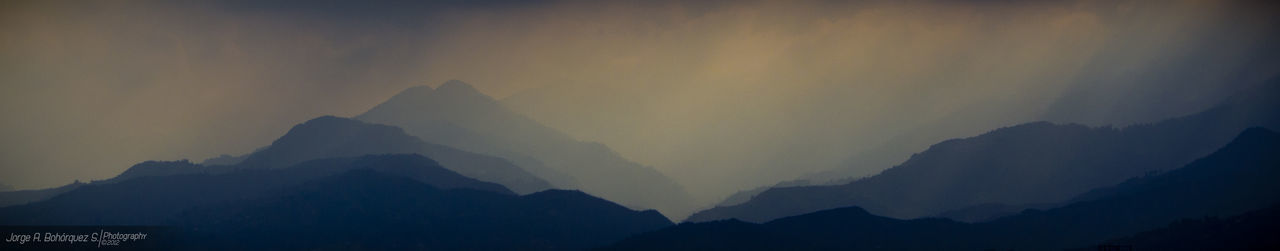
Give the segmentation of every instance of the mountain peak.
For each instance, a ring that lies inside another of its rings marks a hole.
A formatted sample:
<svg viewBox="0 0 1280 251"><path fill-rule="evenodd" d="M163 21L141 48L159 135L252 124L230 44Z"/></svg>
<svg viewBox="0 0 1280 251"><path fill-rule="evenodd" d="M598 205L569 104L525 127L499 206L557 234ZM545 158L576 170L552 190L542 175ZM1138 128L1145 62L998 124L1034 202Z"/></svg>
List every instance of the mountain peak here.
<svg viewBox="0 0 1280 251"><path fill-rule="evenodd" d="M344 157L380 153L409 153L421 148L422 141L407 134L401 128L385 125L368 123L352 119L333 116L321 116L296 125L266 148L250 155L240 163L245 166L276 168L283 167L309 160L328 157Z"/></svg>
<svg viewBox="0 0 1280 251"><path fill-rule="evenodd" d="M416 85L402 90L394 95L390 100L410 100L428 96L434 91L432 87L425 85Z"/></svg>
<svg viewBox="0 0 1280 251"><path fill-rule="evenodd" d="M403 90L399 93L400 95L411 94L421 93L423 94L432 92L434 89L431 87L427 85L417 85L405 89Z"/></svg>
<svg viewBox="0 0 1280 251"><path fill-rule="evenodd" d="M116 180L120 180L148 176L163 176L187 173L194 171L199 171L203 166L193 163L185 159L178 161L146 161L132 166L114 178Z"/></svg>
<svg viewBox="0 0 1280 251"><path fill-rule="evenodd" d="M356 120L329 115L326 115L311 119L294 127L310 126L314 126L322 124L345 123L352 124L359 123L363 123Z"/></svg>
<svg viewBox="0 0 1280 251"><path fill-rule="evenodd" d="M461 93L474 94L479 94L483 95L479 91L469 84L466 83L459 80L449 80L436 88L436 91L442 93L457 94Z"/></svg>
<svg viewBox="0 0 1280 251"><path fill-rule="evenodd" d="M299 137L323 137L330 136L335 133L347 133L360 132L364 133L377 132L384 134L401 134L395 136L409 137L409 135L403 133L401 128L379 124L370 123L350 118L339 117L331 115L324 115L296 125L284 135L280 139Z"/></svg>

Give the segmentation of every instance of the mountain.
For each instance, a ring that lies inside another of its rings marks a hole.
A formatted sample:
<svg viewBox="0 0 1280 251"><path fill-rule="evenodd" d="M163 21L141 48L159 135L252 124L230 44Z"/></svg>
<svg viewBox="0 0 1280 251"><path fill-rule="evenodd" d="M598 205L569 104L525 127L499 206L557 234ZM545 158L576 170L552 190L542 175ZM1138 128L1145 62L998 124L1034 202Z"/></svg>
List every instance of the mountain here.
<svg viewBox="0 0 1280 251"><path fill-rule="evenodd" d="M796 180L780 182L770 186L764 186L735 192L724 199L718 204L715 206L731 206L745 203L757 195L769 189L774 188L808 186L818 185L811 182L810 180L800 179L801 180Z"/></svg>
<svg viewBox="0 0 1280 251"><path fill-rule="evenodd" d="M249 167L272 168L284 167L309 160L328 157L346 157L380 153L410 153L418 151L423 143L395 127L383 125L369 124L355 120L329 116L324 116L309 120L292 128L285 134L271 143L269 147L251 154L240 164Z"/></svg>
<svg viewBox="0 0 1280 251"><path fill-rule="evenodd" d="M1280 128L1280 100L1274 97L1280 90L1280 81L1274 81L1266 88L1243 93L1218 106L1202 112L1153 124L1134 125L1121 129L1106 127L1093 128L1080 125L1037 122L998 129L972 138L949 140L934 145L904 162L877 175L838 185L771 188L738 205L717 207L694 214L687 220L700 221L735 218L751 222L759 222L831 208L858 206L878 215L899 218L913 218L939 215L945 212L986 204L1020 205L1061 203L1078 194L1100 187L1117 184L1129 178L1175 168L1207 154L1230 141L1235 133L1253 126Z"/></svg>
<svg viewBox="0 0 1280 251"><path fill-rule="evenodd" d="M237 157L224 156L206 161L202 164L195 164L188 161L146 161L135 165L113 178L90 182L89 184L115 183L135 178L157 176L168 176L184 174L219 174L245 168L280 168L315 159L359 156L370 154L415 153L426 155L439 162L446 168L472 178L500 184L522 195L551 188L550 184L503 159L459 150L445 146L423 142L395 127L367 123L355 120L330 116L322 116L297 125L270 145L259 149L250 154ZM78 182L61 187L45 189L0 192L0 206L18 205L46 199L71 190L84 184Z"/></svg>
<svg viewBox="0 0 1280 251"><path fill-rule="evenodd" d="M1241 133L1231 142L1217 151L1175 170L1132 180L1084 194L1075 202L1062 207L1046 210L1027 210L1018 214L982 223L971 224L938 218L903 220L877 216L857 207L845 207L778 219L761 224L749 223L731 219L700 223L686 223L629 238L604 249L651 250L690 249L876 249L899 250L1054 250L1085 247L1167 225L1184 218L1218 217L1231 216L1272 207L1280 202L1280 183L1273 182L1280 178L1280 133L1260 128L1251 128ZM1270 233L1244 229L1238 237L1254 242L1273 242Z"/></svg>
<svg viewBox="0 0 1280 251"><path fill-rule="evenodd" d="M12 191L0 192L0 207L18 205L45 200L70 191L85 185L114 183L135 178L157 176L165 176L185 174L224 172L228 168L208 167L192 163L186 160L179 161L147 161L134 165L115 177L109 179L92 181L88 183L83 183L78 180L70 184L52 188Z"/></svg>
<svg viewBox="0 0 1280 251"><path fill-rule="evenodd" d="M539 249L580 249L606 244L639 232L650 231L672 225L665 217L653 210L639 212L575 191L549 190L519 197L515 196L464 190L445 191L412 180L370 171L355 170L347 173L309 183L281 196L254 201L243 201L188 211L179 217L177 225L191 232L179 245L223 249L438 249L446 250Z"/></svg>
<svg viewBox="0 0 1280 251"><path fill-rule="evenodd" d="M211 166L216 165L233 165L241 163L249 155L232 156L227 154L223 154L219 156L206 159L200 162L201 165Z"/></svg>
<svg viewBox="0 0 1280 251"><path fill-rule="evenodd" d="M513 151L501 146L505 143L489 135L482 135L455 124L457 120L465 121L480 120L476 118L479 113L471 110L495 110L494 105L483 101L489 99L465 83L451 81L441 86L442 91L437 91L427 86L419 86L406 89L383 103L354 118L360 120L397 126L422 139L460 149L497 156L510 160L556 186L562 188L576 188L580 186L577 181L568 175L555 169L549 168L539 160ZM387 123L396 121L402 124Z"/></svg>
<svg viewBox="0 0 1280 251"><path fill-rule="evenodd" d="M441 145L428 143L407 134L401 129L396 127L362 122L357 120L330 116L324 116L307 121L294 127L267 147L249 155L239 165L246 168L275 168L287 166L309 160L323 158L359 156L368 154L417 153L430 157L449 169L472 178L501 184L519 193L525 194L551 188L550 184L504 159L464 151Z"/></svg>
<svg viewBox="0 0 1280 251"><path fill-rule="evenodd" d="M0 192L0 207L26 204L32 202L44 200L65 192L70 191L85 184L77 181L70 184L52 188L27 190L8 191Z"/></svg>
<svg viewBox="0 0 1280 251"><path fill-rule="evenodd" d="M199 173L208 172L212 170L201 165L192 163L186 159L179 161L146 161L130 167L120 174L108 180L115 181L120 181L135 178L153 176L166 176L184 174Z"/></svg>
<svg viewBox="0 0 1280 251"><path fill-rule="evenodd" d="M988 221L1019 213L1026 210L1041 210L1064 205L1065 203L1030 204L1022 205L1010 205L994 203L990 203L946 211L938 214L937 217L950 219L962 222L975 223Z"/></svg>
<svg viewBox="0 0 1280 251"><path fill-rule="evenodd" d="M370 155L368 156L312 160L287 167L270 169L242 168L215 174L205 173L164 176L147 176L113 182L100 182L83 186L45 200L18 206L0 208L0 225L152 225L162 223L173 215L192 207L271 196L284 189L354 169L371 169L412 179L443 189L469 189L501 194L513 194L510 190L496 184L475 180L445 169L434 161L418 155Z"/></svg>
<svg viewBox="0 0 1280 251"><path fill-rule="evenodd" d="M1280 202L1280 185L1274 182L1280 175L1280 134L1263 128L1251 128L1241 133L1233 141L1214 153L1194 161L1184 167L1161 174L1132 179L1118 185L1097 189L1080 196L1067 206L1045 211L1031 210L1015 216L998 219L981 225L1012 240L1008 248L1025 249L1019 247L1050 246L1060 249L1089 244L1163 226L1181 218L1219 217L1236 215L1269 207Z"/></svg>
<svg viewBox="0 0 1280 251"><path fill-rule="evenodd" d="M519 196L499 185L468 178L444 168L422 155L393 154L311 160L282 168L240 168L217 174L204 173L138 177L117 182L87 185L47 200L24 205L0 208L0 225L17 226L103 225L135 225L164 226L174 229L177 234L164 241L173 248L264 249L374 248L381 249L578 249L606 244L636 233L655 230L672 224L667 218L656 211L637 211L576 191L550 190Z"/></svg>
<svg viewBox="0 0 1280 251"><path fill-rule="evenodd" d="M434 89L424 86L409 88L355 118L363 121L397 126L422 139L469 151L502 157L514 162L558 187L579 188L586 192L633 207L655 208L674 216L680 217L689 211L691 200L685 191L672 180L653 169L625 159L602 144L580 141L510 110L492 98L481 93L469 85L453 79Z"/></svg>

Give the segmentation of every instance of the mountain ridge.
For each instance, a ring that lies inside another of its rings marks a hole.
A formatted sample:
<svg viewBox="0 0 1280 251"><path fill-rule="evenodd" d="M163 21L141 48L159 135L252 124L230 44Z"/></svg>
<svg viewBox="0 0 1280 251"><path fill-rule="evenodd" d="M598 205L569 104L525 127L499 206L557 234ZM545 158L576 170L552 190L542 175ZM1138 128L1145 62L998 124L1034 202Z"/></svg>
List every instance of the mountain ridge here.
<svg viewBox="0 0 1280 251"><path fill-rule="evenodd" d="M1116 184L1151 172L1173 169L1212 152L1230 141L1242 130L1257 126L1280 127L1280 102L1273 99L1276 95L1264 91L1280 89L1280 78L1265 86L1243 92L1215 107L1196 113L1155 123L1133 125L1121 128L1035 122L1000 128L976 136L942 141L911 157L906 161L877 175L838 185L789 187L778 187L766 190L738 205L717 207L696 213L687 219L694 222L730 218L758 222L830 208L858 206L880 215L897 218L914 218L937 215L950 211L991 203L1011 205L1049 204L1061 203L1092 189Z"/></svg>
<svg viewBox="0 0 1280 251"><path fill-rule="evenodd" d="M1180 219L1240 215L1250 215L1254 212L1274 212L1274 205L1280 202L1280 185L1274 182L1280 175L1280 133L1262 128L1251 128L1241 132L1229 143L1210 154L1174 170L1130 181L1104 189L1124 191L1045 210L1026 210L1017 214L981 223L963 223L943 218L923 218L904 220L874 215L857 206L822 210L800 215L784 217L759 224L730 219L696 223L687 222L660 230L631 237L602 249L624 250L709 249L877 249L900 250L1057 250L1089 246L1165 226ZM1268 235L1255 233L1245 241L1274 243ZM1136 249L1148 249L1148 246L1132 246Z"/></svg>
<svg viewBox="0 0 1280 251"><path fill-rule="evenodd" d="M575 188L628 206L659 209L666 215L680 218L691 210L691 199L680 185L656 170L624 158L604 145L596 142L579 141L568 135L512 111L499 102L461 81L451 80L434 89L415 87L404 90L356 117L363 121L398 126L414 136L460 149L507 158L524 167L532 167L529 171L560 188Z"/></svg>
<svg viewBox="0 0 1280 251"><path fill-rule="evenodd" d="M437 144L426 142L406 133L400 128L387 125L369 123L357 120L332 116L322 116L297 125L267 147L249 155L240 165L244 167L255 168L274 168L317 158L358 156L368 154L417 153L429 156L438 161L447 168L465 175L483 180L502 184L520 193L529 193L551 188L550 184L529 173L523 168L501 158L468 152Z"/></svg>
<svg viewBox="0 0 1280 251"><path fill-rule="evenodd" d="M632 234L671 225L670 221L655 211L637 211L576 191L550 190L522 196L497 194L471 190L442 190L411 180L366 169L354 169L344 173L306 183L278 196L252 201L242 201L188 210L175 219L175 225L187 233L173 245L183 247L213 247L231 249L253 248L350 249L447 249L451 250L500 249L579 249L605 244Z"/></svg>

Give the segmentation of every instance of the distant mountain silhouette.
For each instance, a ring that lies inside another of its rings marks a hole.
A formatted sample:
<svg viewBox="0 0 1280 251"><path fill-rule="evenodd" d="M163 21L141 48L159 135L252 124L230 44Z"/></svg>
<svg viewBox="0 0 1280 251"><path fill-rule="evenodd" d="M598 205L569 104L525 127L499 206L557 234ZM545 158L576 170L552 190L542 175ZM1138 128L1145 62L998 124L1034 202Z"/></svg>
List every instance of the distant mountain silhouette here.
<svg viewBox="0 0 1280 251"><path fill-rule="evenodd" d="M78 180L71 184L53 188L0 192L0 207L24 204L48 199L85 185L89 185L113 183L135 178L157 176L164 176L186 174L209 173L226 172L228 168L209 168L198 164L194 164L187 160L178 161L147 161L134 165L115 177L109 179L92 181L88 183L83 183Z"/></svg>
<svg viewBox="0 0 1280 251"><path fill-rule="evenodd" d="M314 159L337 157L349 157L370 154L405 153L420 153L437 161L445 167L458 173L484 181L498 183L520 193L529 193L551 188L550 184L540 179L521 168L503 159L464 151L445 146L425 142L407 134L399 128L391 126L366 123L358 120L328 116L324 116L310 120L296 126L269 146L251 154L239 165L244 168L278 168Z"/></svg>
<svg viewBox="0 0 1280 251"><path fill-rule="evenodd" d="M1161 174L1133 179L1118 185L1097 189L1084 195L1074 203L1063 207L1044 211L1030 210L1016 216L1001 218L982 225L988 227L1010 239L1023 241L1013 243L1007 248L1026 249L1021 247L1050 246L1056 248L1068 248L1074 245L1089 244L1163 226L1178 219L1211 216L1219 217L1235 215L1268 207L1280 202L1280 184L1273 181L1280 179L1280 134L1263 128L1252 128L1245 131L1221 149L1184 167Z"/></svg>
<svg viewBox="0 0 1280 251"><path fill-rule="evenodd" d="M384 125L370 124L355 120L330 116L322 116L295 126L284 135L272 142L270 146L249 155L240 165L248 167L275 168L283 167L314 159L330 157L347 157L381 153L412 153L421 148L422 142L406 134L398 128Z"/></svg>
<svg viewBox="0 0 1280 251"><path fill-rule="evenodd" d="M77 181L70 184L52 188L25 190L10 191L0 192L0 207L19 205L44 200L65 192L70 191L85 184Z"/></svg>
<svg viewBox="0 0 1280 251"><path fill-rule="evenodd" d="M720 207L724 207L736 205L748 202L755 196L767 190L777 186L766 186L762 187L759 187L746 190L742 190L731 195L722 200L719 204L714 206Z"/></svg>
<svg viewBox="0 0 1280 251"><path fill-rule="evenodd" d="M496 184L475 180L458 174L442 167L434 161L418 155L371 155L367 156L312 160L288 167L269 169L239 168L216 174L205 173L164 176L146 176L112 182L97 182L69 191L46 200L18 206L0 208L0 224L21 225L152 225L162 223L173 215L188 208L236 200L250 199L273 195L284 189L309 181L338 174L348 170L365 168L409 178L443 189L457 189L462 188L502 194L513 194L510 190Z"/></svg>
<svg viewBox="0 0 1280 251"><path fill-rule="evenodd" d="M757 195L772 188L794 187L803 186L808 186L819 185L813 183L808 180L794 180L790 181L780 182L771 186L767 186L757 187L752 189L742 190L731 195L722 200L717 206L722 207L731 206L741 204L749 201Z"/></svg>
<svg viewBox="0 0 1280 251"><path fill-rule="evenodd" d="M411 134L430 141L465 150L502 157L512 161L559 187L580 188L584 191L628 206L654 208L673 215L687 214L691 201L686 192L676 183L655 170L623 158L602 144L578 141L567 135L510 110L492 98L481 93L462 81L451 80L434 89L424 86L409 88L355 118L369 122L399 126Z"/></svg>
<svg viewBox="0 0 1280 251"><path fill-rule="evenodd" d="M215 157L203 160L199 164L207 166L220 165L235 165L240 163L250 155L247 154L238 156L234 156L226 154L222 154L222 155Z"/></svg>
<svg viewBox="0 0 1280 251"><path fill-rule="evenodd" d="M241 201L188 211L179 217L177 225L192 231L188 238L179 241L181 245L221 249L401 249L453 250L523 249L579 249L606 244L639 232L650 231L671 225L670 221L656 211L633 211L619 205L575 191L549 190L519 197L485 192L462 190L443 191L411 180L371 171L355 170L344 174L305 184L281 196L249 201Z"/></svg>
<svg viewBox="0 0 1280 251"><path fill-rule="evenodd" d="M950 219L958 221L971 223L984 222L1019 213L1025 210L1031 209L1042 210L1062 205L1059 203L1034 204L1024 205L1010 205L994 203L988 203L964 208L946 211L938 214L938 217Z"/></svg>
<svg viewBox="0 0 1280 251"><path fill-rule="evenodd" d="M272 145L258 149L252 153L236 157L225 155L196 164L186 160L178 161L147 161L134 165L115 177L91 182L89 184L115 183L135 178L187 174L218 174L246 168L280 168L315 159L359 156L368 154L417 153L429 156L451 170L479 180L498 183L522 195L551 188L550 184L503 159L459 150L445 146L423 142L395 127L368 123L355 120L330 116L323 116L295 126L286 134L274 141ZM71 190L84 184L79 182L56 188L0 192L0 207L21 204L43 200Z"/></svg>
<svg viewBox="0 0 1280 251"><path fill-rule="evenodd" d="M753 222L759 222L831 208L858 206L876 214L897 218L913 218L938 215L945 212L986 204L1020 205L1062 203L1073 196L1095 188L1116 184L1129 178L1178 167L1225 144L1239 131L1254 126L1280 127L1280 101L1274 95L1280 92L1280 83L1273 83L1266 88L1243 93L1214 108L1196 114L1155 123L1116 129L1107 127L1095 128L1072 124L1062 125L1040 122L998 129L976 137L944 141L877 175L840 185L773 188L754 196L752 200L736 205L719 207L696 213L687 220L696 222L732 218Z"/></svg>
<svg viewBox="0 0 1280 251"><path fill-rule="evenodd" d="M759 224L728 220L699 223L687 223L626 239L606 249L651 250L692 249L773 249L780 250L813 249L958 250L1056 250L1091 246L1105 241L1164 226L1183 218L1218 217L1235 215L1270 207L1280 202L1280 184L1274 181L1280 178L1280 133L1253 127L1241 133L1233 141L1214 153L1175 170L1130 181L1083 195L1095 197L1050 210L1033 210L983 223L971 224L938 218L900 220L873 215L860 208L848 207L783 218ZM1247 238L1267 238L1253 241L1268 242L1269 235L1244 229Z"/></svg>
<svg viewBox="0 0 1280 251"><path fill-rule="evenodd" d="M182 174L203 173L208 172L212 170L201 165L195 164L187 160L180 161L146 161L130 167L120 174L109 180L120 181L134 178L154 176L166 176Z"/></svg>

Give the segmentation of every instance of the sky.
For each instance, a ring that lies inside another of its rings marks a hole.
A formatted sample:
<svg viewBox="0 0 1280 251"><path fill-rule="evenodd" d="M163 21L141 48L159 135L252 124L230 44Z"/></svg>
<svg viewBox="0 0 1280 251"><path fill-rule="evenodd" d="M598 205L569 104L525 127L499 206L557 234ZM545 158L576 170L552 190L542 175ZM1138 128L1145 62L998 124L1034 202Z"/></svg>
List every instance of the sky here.
<svg viewBox="0 0 1280 251"><path fill-rule="evenodd" d="M355 116L407 87L462 80L541 122L581 139L605 143L623 156L655 168L678 181L703 201L713 201L734 191L778 182L843 165L849 158L907 134L924 142L975 135L998 127L1039 120L1097 125L1142 123L1196 112L1239 90L1274 76L1280 68L1267 46L1277 41L1275 4L1258 1L937 1L467 1L360 3L337 1L6 1L0 4L0 148L0 183L23 189L109 178L143 160L203 159L223 154L242 154L266 145L296 124L321 115ZM889 166L892 159L856 169L870 175Z"/></svg>

